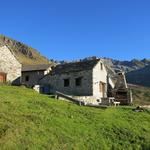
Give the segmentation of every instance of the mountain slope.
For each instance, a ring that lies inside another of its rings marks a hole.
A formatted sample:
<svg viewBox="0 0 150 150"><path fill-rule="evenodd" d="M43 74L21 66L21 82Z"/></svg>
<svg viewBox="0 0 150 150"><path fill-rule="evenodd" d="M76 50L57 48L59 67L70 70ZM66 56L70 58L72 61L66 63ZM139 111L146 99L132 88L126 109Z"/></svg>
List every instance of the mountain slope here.
<svg viewBox="0 0 150 150"><path fill-rule="evenodd" d="M54 150L61 149L70 150L68 149L81 150L87 150L96 149L100 150L115 149L115 150L124 149L129 150L134 149L138 150L143 149L150 149L150 129L149 125L150 119L150 113L148 110L143 112L137 113L133 111L131 107L113 107L106 109L100 109L82 106L78 106L74 104L66 102L53 99L46 95L41 95L33 91L34 90L18 87L4 86L0 86L0 105L1 103L0 112L0 149L5 150L12 149L10 150L30 149L34 149L38 150L45 149L49 150L50 149Z"/></svg>
<svg viewBox="0 0 150 150"><path fill-rule="evenodd" d="M2 46L6 45L9 49L13 51L16 56L21 64L25 65L34 64L45 64L49 63L48 59L44 57L36 50L22 43L7 37L2 35L0 35L0 46Z"/></svg>
<svg viewBox="0 0 150 150"><path fill-rule="evenodd" d="M139 86L139 85L128 84L129 88L132 90L133 96L133 104L137 106L138 104L138 106L141 105L149 105L150 107L150 88L148 87Z"/></svg>
<svg viewBox="0 0 150 150"><path fill-rule="evenodd" d="M129 83L133 83L134 84L146 86L150 87L150 65L145 67L144 68L133 71L126 73L127 82Z"/></svg>

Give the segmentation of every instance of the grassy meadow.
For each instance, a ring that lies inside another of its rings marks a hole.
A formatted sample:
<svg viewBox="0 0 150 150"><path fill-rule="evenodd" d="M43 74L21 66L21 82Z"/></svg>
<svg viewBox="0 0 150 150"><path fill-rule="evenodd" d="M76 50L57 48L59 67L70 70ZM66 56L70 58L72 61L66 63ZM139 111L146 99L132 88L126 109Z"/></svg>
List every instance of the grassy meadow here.
<svg viewBox="0 0 150 150"><path fill-rule="evenodd" d="M49 97L48 95L41 95L37 93L32 90L21 87L0 86L0 150L133 150L150 150L150 111L146 110L143 112L136 112L132 111L132 107L111 107L107 109L100 109L82 106L78 106L74 104L62 101L59 101Z"/></svg>

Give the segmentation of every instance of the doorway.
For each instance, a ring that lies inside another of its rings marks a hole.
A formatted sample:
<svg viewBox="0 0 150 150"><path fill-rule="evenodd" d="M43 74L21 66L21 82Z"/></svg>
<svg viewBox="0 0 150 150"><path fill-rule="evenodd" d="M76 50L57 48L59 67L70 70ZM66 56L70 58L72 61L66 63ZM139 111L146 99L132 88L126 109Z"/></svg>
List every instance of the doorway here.
<svg viewBox="0 0 150 150"><path fill-rule="evenodd" d="M6 73L0 72L0 83L5 83L6 81Z"/></svg>
<svg viewBox="0 0 150 150"><path fill-rule="evenodd" d="M106 83L100 82L99 85L100 93L102 93L102 97L105 97L106 89Z"/></svg>

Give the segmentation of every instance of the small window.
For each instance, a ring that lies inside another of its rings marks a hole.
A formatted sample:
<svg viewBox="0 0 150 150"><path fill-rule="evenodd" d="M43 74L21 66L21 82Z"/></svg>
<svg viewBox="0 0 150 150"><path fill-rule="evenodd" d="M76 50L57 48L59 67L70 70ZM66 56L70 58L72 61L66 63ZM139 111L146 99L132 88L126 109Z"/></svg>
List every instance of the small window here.
<svg viewBox="0 0 150 150"><path fill-rule="evenodd" d="M69 87L70 84L70 80L68 79L64 79L64 87Z"/></svg>
<svg viewBox="0 0 150 150"><path fill-rule="evenodd" d="M82 77L78 77L80 78L76 78L75 81L76 86L81 86L82 84Z"/></svg>
<svg viewBox="0 0 150 150"><path fill-rule="evenodd" d="M103 63L101 63L101 70L103 70Z"/></svg>
<svg viewBox="0 0 150 150"><path fill-rule="evenodd" d="M25 81L29 81L29 76L25 76Z"/></svg>

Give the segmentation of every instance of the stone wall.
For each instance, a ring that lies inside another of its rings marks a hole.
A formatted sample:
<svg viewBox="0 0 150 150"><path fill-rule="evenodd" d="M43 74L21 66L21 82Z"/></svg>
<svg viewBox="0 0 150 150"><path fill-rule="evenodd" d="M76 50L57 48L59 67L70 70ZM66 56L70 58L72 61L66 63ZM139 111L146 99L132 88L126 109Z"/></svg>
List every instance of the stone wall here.
<svg viewBox="0 0 150 150"><path fill-rule="evenodd" d="M45 74L44 71L24 71L26 72L22 72L21 83L22 84L27 86L28 87L33 87L35 85L39 84L39 79L41 79L44 75ZM26 81L27 75L29 80L27 82L27 79Z"/></svg>
<svg viewBox="0 0 150 150"><path fill-rule="evenodd" d="M21 65L14 55L12 53L7 46L4 46L0 47L0 72L3 72L7 74L6 77L6 81L9 82L10 82L14 84L19 84L21 75Z"/></svg>
<svg viewBox="0 0 150 150"><path fill-rule="evenodd" d="M84 103L87 104L97 104L98 105L101 101L102 100L93 96L74 96L72 97L78 100L86 102Z"/></svg>
<svg viewBox="0 0 150 150"><path fill-rule="evenodd" d="M51 92L53 92L57 91L61 92L65 94L71 95L82 96L88 96L93 94L92 79L92 70L84 70L86 71L75 72L71 72L67 74L62 74L52 75L54 76L49 75L45 76L39 83L42 85L50 85ZM81 82L81 86L76 86L75 82L76 78L78 78L80 77L82 78ZM71 84L67 87L64 87L64 79L69 79L70 83Z"/></svg>

